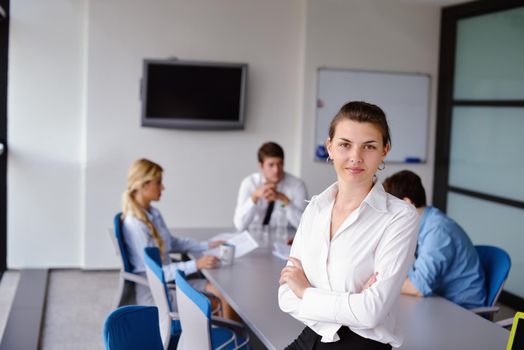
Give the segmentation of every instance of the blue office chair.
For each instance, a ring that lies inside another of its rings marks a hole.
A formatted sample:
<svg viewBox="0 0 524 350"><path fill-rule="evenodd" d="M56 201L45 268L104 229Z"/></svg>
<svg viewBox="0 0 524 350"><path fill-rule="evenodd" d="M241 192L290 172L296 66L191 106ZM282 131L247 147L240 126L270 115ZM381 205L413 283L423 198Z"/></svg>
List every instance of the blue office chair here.
<svg viewBox="0 0 524 350"><path fill-rule="evenodd" d="M124 306L113 311L106 319L104 324L103 333L104 342L106 350L163 350L163 347L158 326L158 311L156 307L150 306Z"/></svg>
<svg viewBox="0 0 524 350"><path fill-rule="evenodd" d="M191 350L195 349L206 350L248 350L249 338L242 325L236 322L211 316L211 304L209 299L190 285L181 271L177 271L175 280L177 287L176 292L178 311L182 328L182 333L179 343L178 350Z"/></svg>
<svg viewBox="0 0 524 350"><path fill-rule="evenodd" d="M129 260L122 228L122 213L118 212L113 219L114 227L110 234L116 253L120 258L121 267L120 269L118 287L114 302L114 308L115 308L125 305L136 304L135 284L140 284L148 287L147 279L132 272L133 271L133 267Z"/></svg>
<svg viewBox="0 0 524 350"><path fill-rule="evenodd" d="M480 245L476 245L475 247L479 256L481 264L485 274L487 297L484 307L477 308L470 310L476 313L492 319L493 314L499 310L496 303L501 292L505 281L509 273L511 265L511 260L507 252L500 248L494 246Z"/></svg>
<svg viewBox="0 0 524 350"><path fill-rule="evenodd" d="M181 332L181 327L178 315L174 311L169 291L174 286L168 286L163 270L160 252L157 247L146 247L144 250L144 258L147 278L153 299L159 311L159 321L161 337L165 349L176 349Z"/></svg>

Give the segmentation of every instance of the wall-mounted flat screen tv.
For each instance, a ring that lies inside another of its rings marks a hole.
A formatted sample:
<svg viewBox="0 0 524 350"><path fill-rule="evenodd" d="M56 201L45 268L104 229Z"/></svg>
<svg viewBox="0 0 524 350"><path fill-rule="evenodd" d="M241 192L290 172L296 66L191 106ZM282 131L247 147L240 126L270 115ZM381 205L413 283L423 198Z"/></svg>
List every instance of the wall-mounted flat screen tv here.
<svg viewBox="0 0 524 350"><path fill-rule="evenodd" d="M169 60L163 60L145 59L143 65L142 87L141 91L142 105L142 126L165 128L210 130L221 129L243 129L244 122L245 97L247 73L247 64Z"/></svg>

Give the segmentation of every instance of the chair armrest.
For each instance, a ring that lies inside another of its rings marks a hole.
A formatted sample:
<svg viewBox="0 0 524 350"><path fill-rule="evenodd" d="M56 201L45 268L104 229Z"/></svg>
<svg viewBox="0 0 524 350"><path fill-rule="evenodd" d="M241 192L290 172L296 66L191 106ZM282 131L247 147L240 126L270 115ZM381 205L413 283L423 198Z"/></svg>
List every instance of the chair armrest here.
<svg viewBox="0 0 524 350"><path fill-rule="evenodd" d="M502 327L507 328L511 327L513 323L514 318L512 317L510 318L509 318L496 322L496 324Z"/></svg>
<svg viewBox="0 0 524 350"><path fill-rule="evenodd" d="M131 273L122 271L121 274L122 277L126 280L134 282L141 285L148 286L149 286L147 279L141 276Z"/></svg>
<svg viewBox="0 0 524 350"><path fill-rule="evenodd" d="M240 331L244 331L246 327L242 324L238 322L223 318L222 317L212 316L211 321L213 325L225 327L230 328L234 328Z"/></svg>
<svg viewBox="0 0 524 350"><path fill-rule="evenodd" d="M183 254L181 253L175 253L171 252L170 254L169 252L169 257L171 261L175 261L176 262L182 261L183 257Z"/></svg>
<svg viewBox="0 0 524 350"><path fill-rule="evenodd" d="M205 291L199 291L207 297L215 300L217 303L221 304L221 302L220 298L216 296L216 295L211 292Z"/></svg>
<svg viewBox="0 0 524 350"><path fill-rule="evenodd" d="M206 291L201 291L202 295L203 294L210 299L214 299L217 304L217 306L216 308L212 310L212 314L218 316L223 316L222 309L222 303L221 299L214 294L210 292Z"/></svg>
<svg viewBox="0 0 524 350"><path fill-rule="evenodd" d="M491 307L482 307L471 309L470 310L470 311L480 315L483 314L489 314L497 312L500 308L497 306L493 306Z"/></svg>

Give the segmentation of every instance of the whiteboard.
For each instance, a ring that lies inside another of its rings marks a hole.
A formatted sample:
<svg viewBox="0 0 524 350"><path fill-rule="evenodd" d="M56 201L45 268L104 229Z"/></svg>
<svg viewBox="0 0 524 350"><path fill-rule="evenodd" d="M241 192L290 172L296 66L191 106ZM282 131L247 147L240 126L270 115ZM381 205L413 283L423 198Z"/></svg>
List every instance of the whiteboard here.
<svg viewBox="0 0 524 350"><path fill-rule="evenodd" d="M392 148L386 159L387 162L425 162L427 158L427 147L429 112L430 78L429 74L413 74L380 72L340 69L320 68L317 74L317 93L315 151L315 159L324 161L327 156L324 145L328 136L329 124L342 105L350 101L365 101L379 106L384 110L389 124L392 142Z"/></svg>

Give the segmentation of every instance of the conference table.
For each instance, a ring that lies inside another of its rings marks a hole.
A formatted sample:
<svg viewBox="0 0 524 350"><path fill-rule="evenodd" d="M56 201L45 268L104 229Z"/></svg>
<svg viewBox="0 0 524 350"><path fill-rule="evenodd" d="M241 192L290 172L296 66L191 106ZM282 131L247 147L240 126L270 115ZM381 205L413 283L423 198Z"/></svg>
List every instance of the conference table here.
<svg viewBox="0 0 524 350"><path fill-rule="evenodd" d="M205 277L220 291L246 324L267 349L283 349L294 340L303 329L304 325L279 309L277 292L279 275L285 261L273 255L273 241L277 240L272 233L259 234L253 236L261 246L248 254L235 260L232 265L202 271ZM440 297L419 298L401 295L400 300L399 325L404 334L404 341L399 350L448 350L461 349L490 350L505 349L509 334L507 330L471 312ZM175 229L177 235L203 240L209 239L219 233L235 231L231 229L211 228L193 229ZM281 236L278 240L283 241Z"/></svg>

